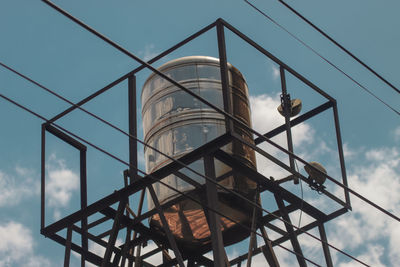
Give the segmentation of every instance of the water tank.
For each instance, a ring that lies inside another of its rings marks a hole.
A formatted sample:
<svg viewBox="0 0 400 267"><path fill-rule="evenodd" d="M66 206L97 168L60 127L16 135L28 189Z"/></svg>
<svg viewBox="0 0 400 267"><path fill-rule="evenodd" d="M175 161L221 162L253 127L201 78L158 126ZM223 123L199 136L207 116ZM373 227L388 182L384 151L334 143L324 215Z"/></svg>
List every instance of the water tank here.
<svg viewBox="0 0 400 267"><path fill-rule="evenodd" d="M221 135L226 132L224 116L153 72L145 82L142 92L142 113L145 142L173 158L177 158L191 151ZM206 100L223 109L223 101L219 62L217 58L202 56L191 56L173 60L161 66L158 70ZM210 245L210 233L204 211L200 205L192 200L186 199L164 210L170 229L178 241L192 247ZM249 226L253 210L246 202L219 189L218 196L220 203L220 212L232 218L234 222L221 216L221 226L225 246L245 239L250 232L235 222ZM228 63L229 86L231 90L231 100L233 108L233 115L247 125L251 127L248 88L243 76L236 68ZM256 186L250 179L231 172L230 168L218 161L215 161L216 177L224 177L219 183L253 200ZM224 147L225 151L252 168L256 168L255 152L237 141ZM182 192L189 194L196 199L205 199L205 193L197 190L191 185L174 175L170 175L161 181ZM171 160L149 148L145 146L146 172L150 173L168 164ZM154 189L161 204L174 199L180 196L177 192L159 183L154 183ZM235 124L235 131L248 141L253 142L252 133ZM150 226L155 230L162 232L162 224L157 213L150 220ZM184 169L180 171L201 184L205 183L204 178L193 173L188 170ZM203 160L199 160L189 166L200 173L204 173ZM154 204L148 193L148 203L149 209L154 208Z"/></svg>

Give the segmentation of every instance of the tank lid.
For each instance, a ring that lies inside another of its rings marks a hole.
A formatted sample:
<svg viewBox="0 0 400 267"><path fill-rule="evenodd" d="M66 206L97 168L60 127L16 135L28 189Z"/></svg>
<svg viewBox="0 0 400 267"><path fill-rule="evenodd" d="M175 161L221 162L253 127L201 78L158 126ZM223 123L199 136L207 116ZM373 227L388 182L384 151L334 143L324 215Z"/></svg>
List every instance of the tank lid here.
<svg viewBox="0 0 400 267"><path fill-rule="evenodd" d="M171 67L176 67L180 65L201 64L208 64L219 65L219 59L214 57L206 56L185 56L187 57L183 57L175 59L165 63L159 67L156 69L161 72ZM232 65L228 62L227 65L228 65L228 69L236 72L242 76L242 75L238 69L237 69ZM146 80L143 87L157 74L153 72Z"/></svg>

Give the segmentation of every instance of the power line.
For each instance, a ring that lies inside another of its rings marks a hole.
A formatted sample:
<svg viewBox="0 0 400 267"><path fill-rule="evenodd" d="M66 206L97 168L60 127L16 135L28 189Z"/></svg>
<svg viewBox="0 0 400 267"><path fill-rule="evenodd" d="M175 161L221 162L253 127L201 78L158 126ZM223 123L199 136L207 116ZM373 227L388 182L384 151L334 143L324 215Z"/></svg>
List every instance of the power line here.
<svg viewBox="0 0 400 267"><path fill-rule="evenodd" d="M31 114L44 121L56 127L74 137L92 147L129 167L133 168L145 176L150 178L154 181L160 183L174 191L179 194L192 200L201 205L204 205L206 209L208 209L225 218L243 227L261 237L263 236L242 223L233 219L226 215L218 211L213 208L206 205L200 201L189 195L183 192L160 180L134 166L101 148L71 132L68 130L53 122L36 112L17 102L11 99L0 93L0 97L9 102ZM322 267L322 266L307 258L300 254L285 247L280 244L275 244L278 246L292 253L317 266ZM357 259L354 259L368 267L369 265L362 262ZM268 237L267 240L273 242Z"/></svg>
<svg viewBox="0 0 400 267"><path fill-rule="evenodd" d="M400 112L380 98L365 86L363 85L336 65L329 60L323 56L309 45L302 40L294 34L292 33L284 27L271 17L254 5L247 0L242 0L262 15L272 22L291 36L318 56L319 57L345 76L365 91L398 115L400 116Z"/></svg>
<svg viewBox="0 0 400 267"><path fill-rule="evenodd" d="M336 41L325 32L310 21L288 4L282 0L278 0L279 2L285 6L291 11L316 30L325 37L333 43L343 51L354 59L367 69L382 81L385 83L398 93L400 93L400 90L396 87L390 82L381 75L374 70L351 52Z"/></svg>
<svg viewBox="0 0 400 267"><path fill-rule="evenodd" d="M15 70L1 62L0 63L1 66L5 67L19 76L33 83L44 90L50 93L68 103L72 105L91 116L100 121L122 133L127 136L134 139L145 146L164 156L173 161L178 163L183 167L202 177L206 180L214 184L224 190L234 195L247 202L251 205L273 216L277 219L291 226L317 240L326 244L341 253L366 266L369 266L346 252L341 250L319 238L307 232L269 211L265 209L260 205L246 198L234 191L229 189L210 178L201 173L191 168L185 164L178 160L149 145L135 136L128 133L107 121L90 112L60 95L56 93L52 90L44 86L30 78ZM86 140L78 136L37 114L33 112L11 100L6 99L14 104L19 106L27 111L51 124L53 124L62 130L73 136L86 143L103 153L104 153L118 161L129 166L131 165L108 152L92 144ZM144 175L148 175L139 169L136 169ZM172 190L177 191L177 190L172 188ZM169 184L165 186L170 187ZM1 97L5 98L5 97L0 95Z"/></svg>

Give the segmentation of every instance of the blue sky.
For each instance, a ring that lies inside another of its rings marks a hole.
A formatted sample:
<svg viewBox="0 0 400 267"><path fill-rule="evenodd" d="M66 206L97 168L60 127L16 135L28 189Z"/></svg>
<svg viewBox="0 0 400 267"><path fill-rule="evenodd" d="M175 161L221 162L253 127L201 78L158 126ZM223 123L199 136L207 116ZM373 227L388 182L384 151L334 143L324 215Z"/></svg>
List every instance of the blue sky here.
<svg viewBox="0 0 400 267"><path fill-rule="evenodd" d="M147 60L221 17L257 42L280 59L337 99L349 182L351 187L395 214L400 214L400 198L397 193L400 189L400 129L399 116L374 99L347 78L258 13L243 1L72 1L53 1L67 11L141 58ZM0 61L12 67L74 102L78 101L138 66L134 61L71 22L40 1L21 1L3 0L0 4ZM40 128L42 121L2 100L0 107L1 136L0 145L0 266L60 266L63 260L64 248L40 235L40 197L39 193L40 171ZM295 8L394 84L400 86L398 70L400 40L398 12L400 5L398 1L309 1L287 1ZM400 240L398 223L352 197L353 211L327 224L329 242L373 266L392 266L399 262L400 251L397 245ZM276 75L276 66L231 34L226 33L228 60L244 73L250 89L254 128L263 132L283 122L275 110L279 102L280 82ZM252 2L327 58L399 111L399 95L310 28L276 1L257 0ZM78 153L50 136L47 149L48 205L47 223L78 209ZM294 133L296 152L309 161L320 159L334 178L338 173L337 162L332 141L332 117L324 115L297 128ZM67 108L68 104L46 93L7 70L0 67L0 92L31 108L43 116L50 117ZM60 125L126 160L128 139L77 110L66 117L59 121ZM122 171L127 167L90 148L88 154L89 203L123 186ZM127 131L127 83L123 82L84 107ZM196 55L217 56L215 31L211 31L194 42L177 51L153 66L181 56ZM293 78L288 77L289 90L293 96L302 98L305 111L323 102L320 98ZM311 240L304 238L299 241L306 247L307 256L320 263L320 247ZM258 158L259 170L267 175L283 175L279 170ZM337 267L360 266L347 258L331 251ZM330 205L324 200L318 200L312 192L305 192L306 199L322 207ZM280 250L279 255L283 266L291 266L292 257ZM139 90L150 72L142 71L137 80ZM265 147L272 154L282 157L278 152ZM259 259L253 266L264 266ZM299 188L289 187L294 192L299 193ZM279 136L275 141L285 143ZM73 257L73 264L78 265L77 259ZM237 253L233 248L228 253Z"/></svg>

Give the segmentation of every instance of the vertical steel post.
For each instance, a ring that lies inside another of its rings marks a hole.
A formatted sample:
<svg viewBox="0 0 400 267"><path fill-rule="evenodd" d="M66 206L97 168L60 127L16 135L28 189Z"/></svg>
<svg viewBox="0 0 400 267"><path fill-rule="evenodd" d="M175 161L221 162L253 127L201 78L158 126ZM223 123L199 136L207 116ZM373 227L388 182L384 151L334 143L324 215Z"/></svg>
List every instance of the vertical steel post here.
<svg viewBox="0 0 400 267"><path fill-rule="evenodd" d="M87 206L87 183L86 162L86 149L80 149L80 190L81 206L81 210L85 209ZM88 249L88 238L87 234L88 230L88 220L86 216L81 221L82 232L81 239L82 247L86 252ZM81 266L84 267L85 265L85 258L82 253L81 258Z"/></svg>
<svg viewBox="0 0 400 267"><path fill-rule="evenodd" d="M212 247L213 251L214 265L216 267L224 267L226 263L225 262L226 254L224 248L223 239L221 229L220 216L214 211L208 210L208 222L211 234ZM212 208L217 211L219 211L218 198L217 192L216 185L208 180L206 182L207 206ZM206 176L214 180L216 179L215 174L214 158L210 155L204 155L204 162L205 176Z"/></svg>
<svg viewBox="0 0 400 267"><path fill-rule="evenodd" d="M128 77L128 97L129 119L129 163L130 165L129 170L130 184L137 176L137 142L132 136L137 137L137 127L136 96L136 77L137 76L133 75Z"/></svg>
<svg viewBox="0 0 400 267"><path fill-rule="evenodd" d="M129 184L131 184L136 177L137 173L137 141L131 136L137 136L137 112L136 107L137 109L136 92L136 75L132 75L128 77L128 109L129 131L129 165L130 163L129 170L129 174L130 180ZM135 266L138 266L139 259L135 259ZM132 267L133 263L130 259L128 265ZM133 238L136 238L137 233L135 231L133 234ZM132 255L134 251L130 250L128 252ZM128 234L130 235L130 230ZM140 248L139 251L140 256Z"/></svg>
<svg viewBox="0 0 400 267"><path fill-rule="evenodd" d="M329 248L327 241L327 237L326 234L325 229L322 223L318 225L319 233L320 233L320 237L323 242L321 242L322 244L324 254L327 266L328 267L333 267L332 259L331 256Z"/></svg>
<svg viewBox="0 0 400 267"><path fill-rule="evenodd" d="M217 34L218 46L220 65L221 80L224 109L229 114L233 115L232 98L231 90L229 86L229 81L227 61L226 50L225 39L224 28L223 24L221 20L217 20L216 24ZM227 117L225 117L226 125L227 132L233 132L234 128L233 127L233 122Z"/></svg>
<svg viewBox="0 0 400 267"><path fill-rule="evenodd" d="M127 231L125 240L125 244L121 253L122 258L121 261L121 266L125 266L126 256L126 254L130 252L129 243L131 240L131 230L129 226L127 226ZM128 180L129 170L125 170L123 174L124 176L124 186L127 187L129 183ZM125 214L129 219L130 215L127 209L126 208Z"/></svg>
<svg viewBox="0 0 400 267"><path fill-rule="evenodd" d="M141 251L141 247L140 243L137 247L136 245L136 254L135 263L135 267L140 267L140 259ZM145 192L144 188L141 192L138 209L138 216L140 216L142 212L143 205L145 193ZM137 232L134 232L133 237L134 240L137 236ZM129 267L132 267L132 265L130 261Z"/></svg>
<svg viewBox="0 0 400 267"><path fill-rule="evenodd" d="M70 263L70 256L71 248L72 230L72 226L69 226L67 229L67 234L66 239L65 250L64 263L64 267L69 267Z"/></svg>
<svg viewBox="0 0 400 267"><path fill-rule="evenodd" d="M45 226L45 170L45 137L46 133L45 124L42 124L41 133L41 230L43 230Z"/></svg>
<svg viewBox="0 0 400 267"><path fill-rule="evenodd" d="M290 95L287 94L286 81L285 74L285 70L281 65L280 68L280 73L282 92L281 101L283 108L284 113L286 130L288 149L289 152L293 153L293 143L291 129L290 120L290 116L291 104ZM291 154L289 154L289 159L290 167L294 172L295 170L295 166L294 159ZM299 183L299 179L297 176L293 176L294 181L295 185Z"/></svg>
<svg viewBox="0 0 400 267"><path fill-rule="evenodd" d="M339 156L340 163L341 167L341 173L342 175L343 183L347 188L348 186L347 177L345 165L342 140L340 128L338 111L337 108L337 104L338 103L334 102L333 109L334 116L335 126L337 141ZM345 208L351 209L351 204L350 200L349 191L346 189L344 189L345 193L345 196L346 204L349 205Z"/></svg>

